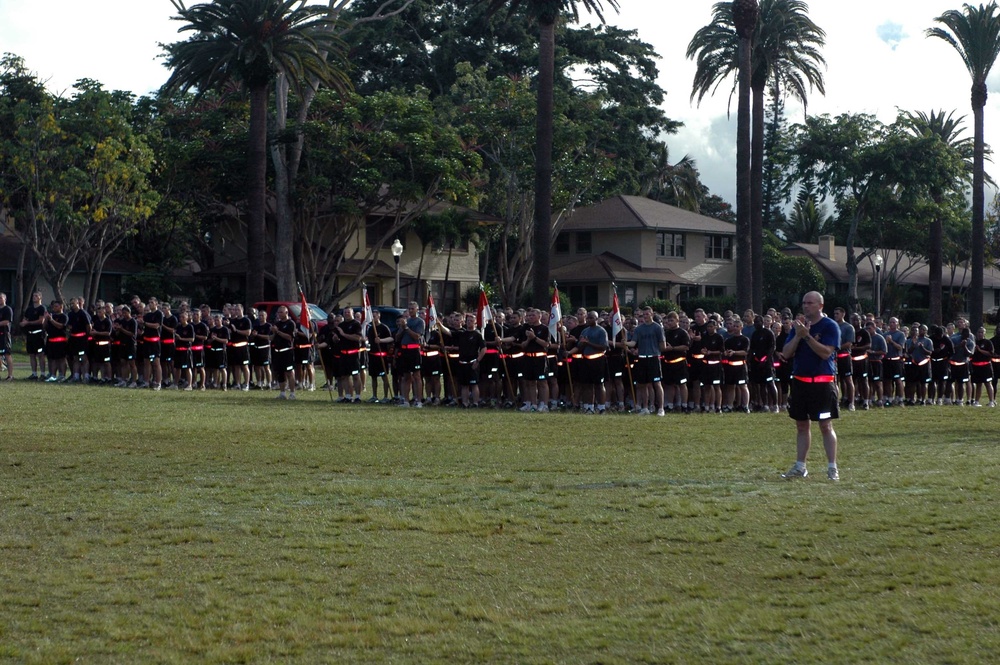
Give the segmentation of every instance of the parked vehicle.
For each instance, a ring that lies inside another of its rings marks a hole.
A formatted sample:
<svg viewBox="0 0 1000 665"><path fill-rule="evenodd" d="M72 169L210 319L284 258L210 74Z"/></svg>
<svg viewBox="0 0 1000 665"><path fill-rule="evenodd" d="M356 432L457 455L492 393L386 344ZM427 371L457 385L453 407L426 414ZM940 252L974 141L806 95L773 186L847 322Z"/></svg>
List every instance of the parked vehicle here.
<svg viewBox="0 0 1000 665"><path fill-rule="evenodd" d="M287 307L289 311L289 317L296 321L300 321L301 307L301 302L297 301L262 301L253 305L258 311L263 310L267 312L267 317L268 321L274 321L276 314L278 308L283 305ZM309 316L310 320L316 324L317 328L321 328L327 325L327 320L328 316L327 312L314 303L307 303Z"/></svg>
<svg viewBox="0 0 1000 665"><path fill-rule="evenodd" d="M372 307L373 312L378 310L380 317L380 322L388 327L394 336L397 330L396 321L399 316L406 316L406 310L386 305L377 305ZM357 306L350 307L356 315L363 310L363 307ZM343 314L343 310L348 308L343 308L340 313Z"/></svg>

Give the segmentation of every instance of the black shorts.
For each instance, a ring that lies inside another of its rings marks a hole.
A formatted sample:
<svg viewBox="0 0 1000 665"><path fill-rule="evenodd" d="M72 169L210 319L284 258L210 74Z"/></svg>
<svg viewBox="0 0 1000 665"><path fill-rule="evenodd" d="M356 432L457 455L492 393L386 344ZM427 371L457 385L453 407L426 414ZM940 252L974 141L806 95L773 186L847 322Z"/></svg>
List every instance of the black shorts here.
<svg viewBox="0 0 1000 665"><path fill-rule="evenodd" d="M795 421L820 421L839 418L839 406L837 394L836 383L832 381L823 383L808 383L792 378L788 401L788 414Z"/></svg>
<svg viewBox="0 0 1000 665"><path fill-rule="evenodd" d="M88 347L88 343L86 335L77 336L71 335L68 342L68 355L76 359L83 360Z"/></svg>
<svg viewBox="0 0 1000 665"><path fill-rule="evenodd" d="M249 365L250 361L249 347L248 343L240 343L242 346L231 345L227 346L227 361L230 366Z"/></svg>
<svg viewBox="0 0 1000 665"><path fill-rule="evenodd" d="M724 385L730 386L743 385L748 385L748 372L745 360L742 364L736 365L730 363L724 364Z"/></svg>
<svg viewBox="0 0 1000 665"><path fill-rule="evenodd" d="M155 341L143 339L139 350L139 356L144 359L153 360L158 360L160 353L160 343L158 339Z"/></svg>
<svg viewBox="0 0 1000 665"><path fill-rule="evenodd" d="M664 360L661 365L661 370L664 384L677 386L687 384L690 379L688 364L686 358L682 358L673 363L668 360Z"/></svg>
<svg viewBox="0 0 1000 665"><path fill-rule="evenodd" d="M884 376L884 361L880 360L873 360L869 359L868 375L870 380L875 382L882 381Z"/></svg>
<svg viewBox="0 0 1000 665"><path fill-rule="evenodd" d="M224 348L209 348L205 350L205 365L207 369L227 369L226 358L226 353Z"/></svg>
<svg viewBox="0 0 1000 665"><path fill-rule="evenodd" d="M752 357L748 359L748 377L750 385L763 385L775 381L774 366L773 360L769 357L762 359Z"/></svg>
<svg viewBox="0 0 1000 665"><path fill-rule="evenodd" d="M642 385L661 382L662 378L659 356L638 357L633 372L633 377L636 383ZM684 364L683 362L678 364Z"/></svg>
<svg viewBox="0 0 1000 665"><path fill-rule="evenodd" d="M91 347L89 357L92 363L99 364L110 362L112 353L112 345L110 341L104 341L103 343L95 341Z"/></svg>
<svg viewBox="0 0 1000 665"><path fill-rule="evenodd" d="M584 358L575 364L580 369L575 379L581 383L586 384L600 385L604 383L607 372L607 357L602 355L596 358Z"/></svg>
<svg viewBox="0 0 1000 665"><path fill-rule="evenodd" d="M162 340L160 346L160 360L167 363L172 362L174 354L175 345L172 339L170 341Z"/></svg>
<svg viewBox="0 0 1000 665"><path fill-rule="evenodd" d="M925 383L930 382L931 378L930 371L930 362L927 361L922 364L910 363L906 364L904 373L906 383L915 385L919 383Z"/></svg>
<svg viewBox="0 0 1000 665"><path fill-rule="evenodd" d="M965 362L960 364L951 364L950 369L950 380L954 383L967 383L969 380L969 366Z"/></svg>
<svg viewBox="0 0 1000 665"><path fill-rule="evenodd" d="M291 348L278 349L274 348L271 353L271 358L272 370L274 374L273 378L280 383L286 380L286 373L291 381L294 381L293 371L295 362L294 354Z"/></svg>
<svg viewBox="0 0 1000 665"><path fill-rule="evenodd" d="M991 382L993 378L993 368L991 362L985 362L982 364L973 364L971 370L971 379L974 384L981 384Z"/></svg>
<svg viewBox="0 0 1000 665"><path fill-rule="evenodd" d="M180 370L185 370L193 368L193 359L190 349L185 347L186 348L176 348L174 349L172 362L175 369Z"/></svg>
<svg viewBox="0 0 1000 665"><path fill-rule="evenodd" d="M46 344L45 355L51 360L61 360L66 358L68 346L66 341L54 341L50 338Z"/></svg>
<svg viewBox="0 0 1000 665"><path fill-rule="evenodd" d="M477 385L479 372L476 366L470 361L459 361L456 363L457 373L457 381L460 386L468 386Z"/></svg>
<svg viewBox="0 0 1000 665"><path fill-rule="evenodd" d="M390 363L389 353L382 351L384 352L371 352L369 360L369 372L372 377L387 376Z"/></svg>
<svg viewBox="0 0 1000 665"><path fill-rule="evenodd" d="M38 329L40 330L29 330L25 332L26 348L26 353L36 355L44 352L45 344L45 337L44 330Z"/></svg>
<svg viewBox="0 0 1000 665"><path fill-rule="evenodd" d="M888 359L888 358L883 361L883 369L882 376L887 379L895 380L903 377L903 363L902 359Z"/></svg>
<svg viewBox="0 0 1000 665"><path fill-rule="evenodd" d="M612 378L621 378L625 376L625 360L623 355L607 355L607 367L608 375Z"/></svg>
<svg viewBox="0 0 1000 665"><path fill-rule="evenodd" d="M313 349L312 345L301 345L294 348L294 361L296 365L308 365L313 362Z"/></svg>
<svg viewBox="0 0 1000 665"><path fill-rule="evenodd" d="M710 363L706 362L701 370L700 384L703 386L722 385L724 379L722 362L714 361Z"/></svg>
<svg viewBox="0 0 1000 665"><path fill-rule="evenodd" d="M422 357L419 348L403 348L400 352L397 366L400 373L407 374L417 372L421 370Z"/></svg>
<svg viewBox="0 0 1000 665"><path fill-rule="evenodd" d="M836 360L837 374L840 377L852 376L853 366L853 361L850 354L844 354L842 355L838 353Z"/></svg>
<svg viewBox="0 0 1000 665"><path fill-rule="evenodd" d="M854 376L861 378L866 378L869 374L869 362L867 358L860 360L852 359L852 372Z"/></svg>
<svg viewBox="0 0 1000 665"><path fill-rule="evenodd" d="M250 345L250 360L252 366L259 367L268 366L270 363L270 345Z"/></svg>
<svg viewBox="0 0 1000 665"><path fill-rule="evenodd" d="M530 356L526 355L521 361L522 367L522 375L525 380L532 381L547 381L546 362L547 358L543 355L537 356ZM574 373L573 380L580 380L578 376ZM574 371L578 365L583 363L576 363L574 367ZM601 367L604 368L604 363L601 363Z"/></svg>
<svg viewBox="0 0 1000 665"><path fill-rule="evenodd" d="M950 378L950 362L946 359L931 359L931 378L933 382L946 381Z"/></svg>
<svg viewBox="0 0 1000 665"><path fill-rule="evenodd" d="M360 358L360 353L347 353L342 350L339 360L339 366L336 375L337 377L355 376L359 374L361 369Z"/></svg>
<svg viewBox="0 0 1000 665"><path fill-rule="evenodd" d="M439 376L443 370L443 359L439 352L434 352L434 355L424 355L420 362L420 370L423 377Z"/></svg>

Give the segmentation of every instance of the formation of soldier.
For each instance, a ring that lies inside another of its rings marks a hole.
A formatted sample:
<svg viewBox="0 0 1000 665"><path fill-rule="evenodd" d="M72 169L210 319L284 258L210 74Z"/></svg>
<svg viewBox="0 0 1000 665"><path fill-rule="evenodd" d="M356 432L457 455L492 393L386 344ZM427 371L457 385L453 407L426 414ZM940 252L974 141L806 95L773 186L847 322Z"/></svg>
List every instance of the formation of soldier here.
<svg viewBox="0 0 1000 665"><path fill-rule="evenodd" d="M37 291L19 321L31 367L30 380L111 385L123 388L194 390L276 390L278 399L295 399L296 390L316 390L318 371L338 403L371 402L421 408L426 405L507 408L541 412L572 409L591 414L618 412L664 415L671 412L779 412L786 409L792 366L780 352L793 327L791 310L716 314L703 311L657 313L647 306L628 316L580 309L555 321L543 310L491 310L491 316L455 312L437 319L414 301L397 321L394 334L375 311L367 322L360 311L348 309L320 324L301 325L281 306L271 321L264 312L228 304L218 311L181 302L175 312L169 303L135 297L126 305L98 302L88 309L80 297L44 305ZM1000 367L1000 338L987 338L983 327L973 333L963 318L947 326L901 325L894 316L885 322L871 314L847 316L839 307L832 312L841 332L837 378L843 407L848 410L923 404L994 406ZM5 360L7 377L13 377L9 351L13 314L0 293L0 359Z"/></svg>

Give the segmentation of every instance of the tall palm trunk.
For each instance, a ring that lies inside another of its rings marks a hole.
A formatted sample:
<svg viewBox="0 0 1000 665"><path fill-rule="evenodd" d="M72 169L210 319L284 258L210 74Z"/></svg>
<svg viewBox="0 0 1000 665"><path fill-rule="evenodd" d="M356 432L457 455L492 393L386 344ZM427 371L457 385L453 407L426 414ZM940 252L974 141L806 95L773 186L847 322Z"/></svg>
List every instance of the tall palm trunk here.
<svg viewBox="0 0 1000 665"><path fill-rule="evenodd" d="M544 310L549 305L548 289L550 266L551 238L552 160L553 132L555 37L555 22L539 20L539 71L537 97L535 175L535 202L534 217L532 298L536 306Z"/></svg>
<svg viewBox="0 0 1000 665"><path fill-rule="evenodd" d="M246 299L248 305L264 299L264 250L266 239L265 207L266 203L267 129L266 120L268 96L268 83L250 86L250 114L248 148L248 189L247 252Z"/></svg>
<svg viewBox="0 0 1000 665"><path fill-rule="evenodd" d="M751 169L750 103L751 39L747 38L740 38L739 55L739 89L738 96L736 170L737 192L736 265L737 273L736 309L741 312L752 306L752 292L753 284L750 211L751 199L750 173Z"/></svg>
<svg viewBox="0 0 1000 665"><path fill-rule="evenodd" d="M752 290L752 306L755 312L761 313L763 309L763 176L764 154L764 116L766 80L761 80L759 85L752 85L752 141L750 171L750 231Z"/></svg>
<svg viewBox="0 0 1000 665"><path fill-rule="evenodd" d="M928 259L929 318L932 323L943 324L942 290L942 257L943 223L940 214L935 214L930 224ZM940 194L935 194L933 198L937 206L943 202Z"/></svg>
<svg viewBox="0 0 1000 665"><path fill-rule="evenodd" d="M972 272L970 281L969 308L969 316L972 329L975 330L983 324L983 285L985 233L984 216L985 201L984 190L984 109L987 98L987 87L985 82L974 82L971 95L974 117L974 140L972 218Z"/></svg>

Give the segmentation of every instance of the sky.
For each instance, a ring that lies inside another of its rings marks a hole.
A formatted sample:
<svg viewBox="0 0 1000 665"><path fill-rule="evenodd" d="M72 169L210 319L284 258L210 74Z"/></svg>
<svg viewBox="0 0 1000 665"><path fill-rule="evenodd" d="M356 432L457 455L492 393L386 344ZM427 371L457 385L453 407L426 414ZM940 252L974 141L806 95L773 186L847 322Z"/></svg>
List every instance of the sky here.
<svg viewBox="0 0 1000 665"><path fill-rule="evenodd" d="M957 53L942 40L925 38L925 31L943 11L962 8L958 0L809 0L809 17L828 34L823 54L827 62L825 97L813 92L808 101L808 113L872 113L886 123L894 120L899 110L922 111L942 110L966 117L967 136L972 136L969 77ZM0 0L0 52L15 53L56 93L71 94L74 81L89 77L109 88L144 94L157 89L169 75L162 63L160 44L179 40L180 22L170 20L177 13L170 0ZM660 84L667 94L663 107L668 117L685 123L677 134L666 138L673 162L688 154L695 160L707 186L728 201L735 204L735 98L728 118L730 84L724 83L698 106L690 100L694 64L685 58L686 47L695 31L710 22L713 0L620 0L621 12L617 14L604 2L607 23L634 31L659 54ZM987 144L1000 145L1000 62L988 80L989 94L985 119ZM801 122L805 111L790 99L785 109L790 122ZM987 162L987 169L997 178L996 168ZM597 20L583 12L582 22Z"/></svg>

